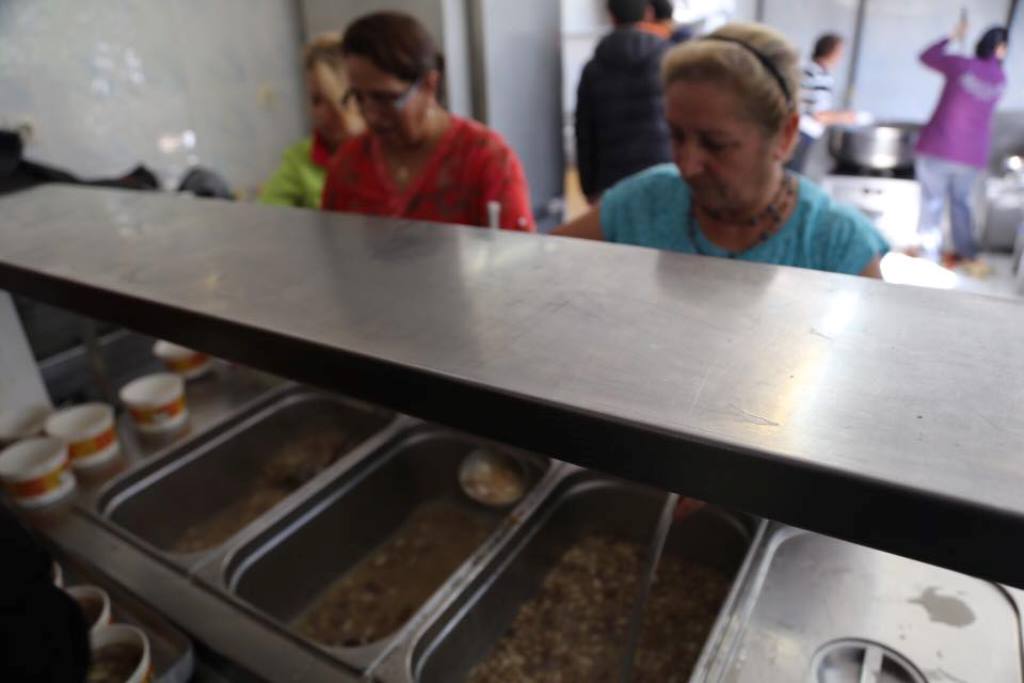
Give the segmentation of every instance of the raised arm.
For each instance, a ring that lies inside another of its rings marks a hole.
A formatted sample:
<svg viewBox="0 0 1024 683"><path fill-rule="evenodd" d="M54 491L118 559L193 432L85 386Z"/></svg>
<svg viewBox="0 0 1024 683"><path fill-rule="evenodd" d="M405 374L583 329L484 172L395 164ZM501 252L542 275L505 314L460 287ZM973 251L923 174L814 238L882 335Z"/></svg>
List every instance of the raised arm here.
<svg viewBox="0 0 1024 683"><path fill-rule="evenodd" d="M967 31L967 24L965 19L960 19L949 38L945 38L930 46L920 55L920 61L926 66L946 75L950 75L959 71L966 60L962 57L947 54L946 49L951 40L961 41L965 38Z"/></svg>

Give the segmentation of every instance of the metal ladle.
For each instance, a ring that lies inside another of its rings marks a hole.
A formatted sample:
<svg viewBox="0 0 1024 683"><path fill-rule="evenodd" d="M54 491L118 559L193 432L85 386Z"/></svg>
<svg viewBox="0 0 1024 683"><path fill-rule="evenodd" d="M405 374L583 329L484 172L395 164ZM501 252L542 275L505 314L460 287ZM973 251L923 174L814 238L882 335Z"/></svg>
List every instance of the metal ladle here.
<svg viewBox="0 0 1024 683"><path fill-rule="evenodd" d="M477 448L470 452L461 462L458 469L458 482L464 494L478 503L491 507L507 507L517 502L525 495L527 478L524 466L518 459L503 453L482 448Z"/></svg>

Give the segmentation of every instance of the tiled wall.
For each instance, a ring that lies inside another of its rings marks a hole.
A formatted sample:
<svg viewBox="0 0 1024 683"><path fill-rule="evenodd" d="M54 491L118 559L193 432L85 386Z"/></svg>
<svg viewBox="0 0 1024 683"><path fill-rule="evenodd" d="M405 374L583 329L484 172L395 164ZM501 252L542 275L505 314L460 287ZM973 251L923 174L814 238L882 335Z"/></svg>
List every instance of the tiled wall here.
<svg viewBox="0 0 1024 683"><path fill-rule="evenodd" d="M115 176L142 162L158 173L165 186L175 185L188 165L200 163L222 173L235 188L249 195L276 166L282 150L306 131L300 63L301 29L296 2L286 0L187 0L168 2L141 0L0 0L0 126L31 120L34 135L25 153L31 158L61 166L83 176Z"/></svg>

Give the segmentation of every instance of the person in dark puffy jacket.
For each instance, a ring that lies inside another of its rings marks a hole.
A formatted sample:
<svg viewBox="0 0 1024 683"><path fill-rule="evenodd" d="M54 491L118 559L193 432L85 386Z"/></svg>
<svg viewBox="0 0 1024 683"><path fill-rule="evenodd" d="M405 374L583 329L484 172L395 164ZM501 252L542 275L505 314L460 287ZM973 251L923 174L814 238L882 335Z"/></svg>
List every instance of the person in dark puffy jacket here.
<svg viewBox="0 0 1024 683"><path fill-rule="evenodd" d="M604 191L622 179L651 166L672 161L670 135L664 116L660 72L661 61L670 43L635 26L653 15L648 0L609 0L608 7L616 28L597 45L593 58L584 69L578 88L576 115L577 162L583 191L591 202L596 201Z"/></svg>

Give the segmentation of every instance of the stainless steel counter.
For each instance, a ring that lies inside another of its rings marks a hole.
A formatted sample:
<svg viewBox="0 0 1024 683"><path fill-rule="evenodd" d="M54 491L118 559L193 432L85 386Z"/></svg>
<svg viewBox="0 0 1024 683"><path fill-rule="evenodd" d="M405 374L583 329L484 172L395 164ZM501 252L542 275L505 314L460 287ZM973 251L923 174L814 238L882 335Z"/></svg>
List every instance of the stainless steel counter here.
<svg viewBox="0 0 1024 683"><path fill-rule="evenodd" d="M213 672L199 658L194 681L218 681L217 670L224 667L230 680L315 681L361 681L358 673L306 646L274 626L252 618L246 610L222 600L186 568L153 551L98 513L95 502L107 483L121 479L205 440L229 427L232 419L286 393L291 389L279 381L241 368L218 367L212 375L189 383L186 390L191 417L189 430L173 439L157 442L140 440L125 414L118 427L123 454L110 466L79 477L76 495L50 508L20 512L54 547L56 557L66 565L69 558L103 578L103 585L112 584L175 623L196 641L196 645L217 660ZM174 500L196 502L183 495ZM165 675L159 681L178 680Z"/></svg>
<svg viewBox="0 0 1024 683"><path fill-rule="evenodd" d="M190 634L238 665L244 665L246 672L263 680L280 681L359 681L359 675L316 653L272 627L250 617L237 607L216 599L202 586L172 568L154 560L151 556L127 543L118 536L80 513L65 511L48 522L37 518L32 521L64 552L94 567L101 567L107 576L129 592L139 596L169 619L186 628Z"/></svg>
<svg viewBox="0 0 1024 683"><path fill-rule="evenodd" d="M719 683L790 683L794 681L871 681L891 683L952 683L960 681L995 683L1019 683L1023 680L1020 607L1012 589L877 551L790 528L778 527L769 530L738 604L732 630L717 643L704 681Z"/></svg>
<svg viewBox="0 0 1024 683"><path fill-rule="evenodd" d="M552 238L113 191L53 186L0 199L0 286L245 363L549 455L954 569L1024 587L1024 566L1017 541L1024 530L1024 381L1024 308L1015 302L889 285L857 278Z"/></svg>

